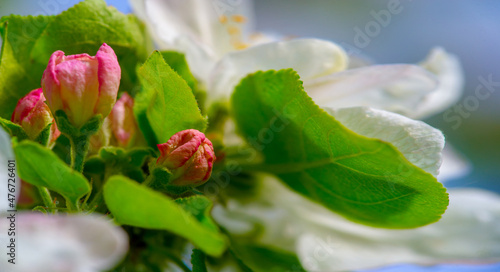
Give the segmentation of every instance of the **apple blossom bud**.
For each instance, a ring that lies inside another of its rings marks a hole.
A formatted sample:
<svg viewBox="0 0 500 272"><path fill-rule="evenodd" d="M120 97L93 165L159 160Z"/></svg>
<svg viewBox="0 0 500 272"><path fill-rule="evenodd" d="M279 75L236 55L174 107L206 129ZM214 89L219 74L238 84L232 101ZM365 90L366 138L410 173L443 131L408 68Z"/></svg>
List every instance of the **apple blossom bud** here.
<svg viewBox="0 0 500 272"><path fill-rule="evenodd" d="M129 147L134 141L138 135L139 129L133 111L134 101L132 97L126 93L124 93L117 101L110 114L108 118L110 121L111 131L116 141L117 146L125 148Z"/></svg>
<svg viewBox="0 0 500 272"><path fill-rule="evenodd" d="M50 130L49 142L47 143L50 145L59 137L60 133L48 106L44 103L45 99L42 88L40 88L32 91L19 100L12 115L11 121L20 125L25 131L27 135L31 140L35 140L39 135L48 125L52 123Z"/></svg>
<svg viewBox="0 0 500 272"><path fill-rule="evenodd" d="M208 138L200 131L193 129L188 129L177 133L170 138L166 143L157 145L161 154L156 163L159 166L167 168L172 174L169 184L180 186L195 186L203 184L209 179L215 159L215 156L212 144Z"/></svg>
<svg viewBox="0 0 500 272"><path fill-rule="evenodd" d="M70 122L77 128L79 128L95 115L101 114L103 119L109 114L115 102L119 86L121 75L121 70L113 49L104 43L94 57L87 54L82 54L65 56L63 51L57 51L52 54L47 67L43 74L42 83L42 88L48 104L53 113L59 110L63 110L66 114Z"/></svg>
<svg viewBox="0 0 500 272"><path fill-rule="evenodd" d="M108 117L104 119L100 128L98 132L92 135L89 139L89 150L88 154L91 155L97 154L101 148L110 145L111 131L109 121L109 115Z"/></svg>

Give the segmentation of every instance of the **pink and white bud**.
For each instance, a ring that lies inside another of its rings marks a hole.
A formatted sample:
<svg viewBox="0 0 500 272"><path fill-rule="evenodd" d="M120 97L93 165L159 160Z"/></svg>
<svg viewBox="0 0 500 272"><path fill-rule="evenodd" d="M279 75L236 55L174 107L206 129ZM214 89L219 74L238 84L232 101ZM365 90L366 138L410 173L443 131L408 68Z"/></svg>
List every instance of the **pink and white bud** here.
<svg viewBox="0 0 500 272"><path fill-rule="evenodd" d="M108 118L110 121L111 130L117 145L124 148L130 147L138 135L139 129L133 111L134 101L132 97L126 93L122 93L124 94L118 99L111 112Z"/></svg>
<svg viewBox="0 0 500 272"><path fill-rule="evenodd" d="M45 99L42 88L40 88L32 91L19 100L13 113L10 121L20 125L23 128L30 139L33 140L37 138L40 133L45 128L52 123L50 131L49 144L51 144L58 138L61 133L59 131L49 108L45 103Z"/></svg>
<svg viewBox="0 0 500 272"><path fill-rule="evenodd" d="M69 120L75 127L79 128L95 115L101 114L103 118L109 114L115 103L121 76L121 70L113 49L104 43L94 57L87 54L82 54L65 56L64 52L58 50L52 54L47 67L43 74L42 83L42 88L48 104L53 113L59 110L63 110L67 115Z"/></svg>
<svg viewBox="0 0 500 272"><path fill-rule="evenodd" d="M161 154L157 161L157 165L167 168L173 175L170 181L172 185L184 186L193 185L197 186L206 182L210 177L215 159L216 159L214 152L213 146L209 139L200 131L193 129L189 129L177 133L170 138L166 143L157 145Z"/></svg>

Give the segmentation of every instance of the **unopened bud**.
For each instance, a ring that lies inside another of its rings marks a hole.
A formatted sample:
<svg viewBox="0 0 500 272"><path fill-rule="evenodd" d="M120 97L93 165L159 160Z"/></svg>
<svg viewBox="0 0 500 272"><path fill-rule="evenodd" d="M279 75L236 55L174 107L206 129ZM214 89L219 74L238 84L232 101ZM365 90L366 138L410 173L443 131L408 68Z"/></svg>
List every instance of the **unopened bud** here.
<svg viewBox="0 0 500 272"><path fill-rule="evenodd" d="M157 145L161 153L156 165L167 168L172 174L169 184L180 186L197 186L206 182L210 177L215 159L214 149L209 139L200 131L193 129L189 129L177 133L170 138L166 143Z"/></svg>

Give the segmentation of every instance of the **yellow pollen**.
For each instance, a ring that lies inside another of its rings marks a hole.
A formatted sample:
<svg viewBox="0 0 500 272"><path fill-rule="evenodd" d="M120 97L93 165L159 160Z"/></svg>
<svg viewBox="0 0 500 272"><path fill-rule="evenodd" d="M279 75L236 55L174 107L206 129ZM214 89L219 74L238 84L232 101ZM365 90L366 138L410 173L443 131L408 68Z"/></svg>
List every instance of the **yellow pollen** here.
<svg viewBox="0 0 500 272"><path fill-rule="evenodd" d="M230 25L227 29L228 34L233 35L237 35L241 33L239 32L241 32L239 27L231 26Z"/></svg>
<svg viewBox="0 0 500 272"><path fill-rule="evenodd" d="M240 41L237 41L232 43L234 48L238 50L242 50L248 48L249 45Z"/></svg>
<svg viewBox="0 0 500 272"><path fill-rule="evenodd" d="M232 21L236 22L237 23L242 23L246 22L246 17L242 15L237 14L232 16Z"/></svg>
<svg viewBox="0 0 500 272"><path fill-rule="evenodd" d="M227 23L228 20L226 16L225 15L221 15L219 18L220 23L224 24Z"/></svg>

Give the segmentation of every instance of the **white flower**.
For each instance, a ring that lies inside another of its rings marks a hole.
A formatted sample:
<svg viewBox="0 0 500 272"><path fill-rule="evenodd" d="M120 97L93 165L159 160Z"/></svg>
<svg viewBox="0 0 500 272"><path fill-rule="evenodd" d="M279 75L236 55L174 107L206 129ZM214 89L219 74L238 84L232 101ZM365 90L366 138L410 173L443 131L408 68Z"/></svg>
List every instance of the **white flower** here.
<svg viewBox="0 0 500 272"><path fill-rule="evenodd" d="M366 62L359 62L354 69L349 69L348 58L344 50L333 42L316 39L303 39L279 41L275 38L255 33L253 29L252 1L230 1L222 5L224 1L184 0L131 0L132 7L138 16L145 21L158 47L163 50L175 50L185 53L190 69L210 94L209 99L228 98L241 79L248 74L260 70L292 68L298 72L307 92L321 107L342 107L367 106L399 113L414 118L423 118L439 112L456 102L460 96L463 82L461 68L456 57L439 48L434 49L426 59L418 65L376 65L363 67Z"/></svg>
<svg viewBox="0 0 500 272"><path fill-rule="evenodd" d="M390 142L399 149L408 160L443 181L467 170L466 164L446 148L442 159L444 138L441 132L421 122L407 117L421 119L443 111L459 99L463 85L462 69L457 58L440 48L433 49L427 58L418 65L399 64L367 66L363 61L351 66L344 50L334 43L316 39L304 39L281 41L266 37L265 43L251 41L251 12L247 8L250 1L240 1L241 5L227 8L228 13L218 14L213 5L218 1L185 1L133 0L134 9L149 27L160 49L170 49L184 52L191 69L213 99L227 99L242 77L258 70L292 68L300 74L305 89L315 102L348 128L360 134ZM450 189L450 207L439 223L412 230L387 230L368 227L350 222L290 191L274 179L267 177L257 202L243 203L231 199L226 210L218 206L214 211L217 221L234 233L245 233L254 227L250 222L258 222L266 226L259 242L296 252L305 269L320 271L336 271L362 269L396 263L432 264L447 262L488 262L500 259L499 233L496 227L500 222L500 199L496 194L474 189ZM228 18L238 14L245 15L246 23L238 32L238 36L235 40L228 28ZM232 214L247 215L249 220L235 220ZM326 253L321 251L327 243Z"/></svg>
<svg viewBox="0 0 500 272"><path fill-rule="evenodd" d="M122 260L128 250L128 237L124 230L114 225L111 221L101 217L79 214L66 215L56 214L47 215L40 213L22 212L15 215L15 256L10 256L5 253L0 256L0 270L14 272L97 272L109 270ZM9 214L2 214L0 221L0 239L2 248L6 249L12 237L7 235L10 223ZM8 262L11 257L15 257L15 265Z"/></svg>

